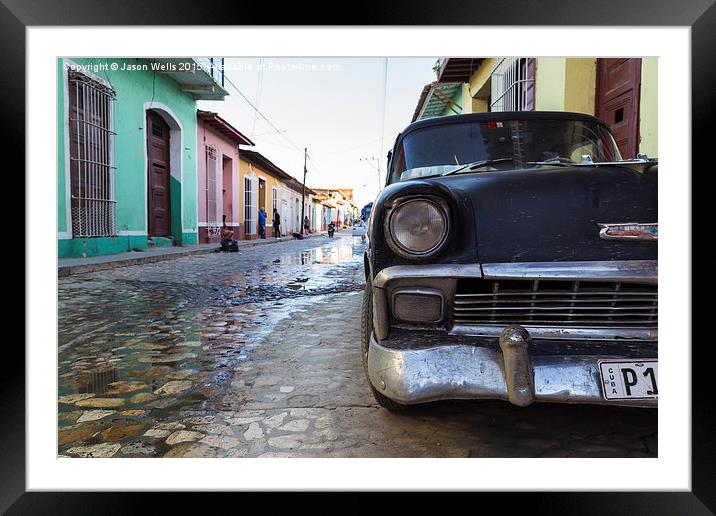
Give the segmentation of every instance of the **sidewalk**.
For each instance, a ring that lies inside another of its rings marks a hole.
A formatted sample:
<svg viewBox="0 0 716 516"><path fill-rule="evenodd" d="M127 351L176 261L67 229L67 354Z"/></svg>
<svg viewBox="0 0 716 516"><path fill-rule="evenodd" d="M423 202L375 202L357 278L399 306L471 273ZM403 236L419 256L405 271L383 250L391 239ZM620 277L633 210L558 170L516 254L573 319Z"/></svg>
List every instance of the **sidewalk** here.
<svg viewBox="0 0 716 516"><path fill-rule="evenodd" d="M110 255L82 258L63 258L58 260L58 277L64 277L75 274L79 274L120 267L170 260L186 256L211 253L221 246L217 242L208 244L200 244L183 247L175 246L155 248L145 251L133 251ZM283 236L285 237L237 241L239 249L294 240L293 236ZM325 235L325 230L303 237L307 239Z"/></svg>

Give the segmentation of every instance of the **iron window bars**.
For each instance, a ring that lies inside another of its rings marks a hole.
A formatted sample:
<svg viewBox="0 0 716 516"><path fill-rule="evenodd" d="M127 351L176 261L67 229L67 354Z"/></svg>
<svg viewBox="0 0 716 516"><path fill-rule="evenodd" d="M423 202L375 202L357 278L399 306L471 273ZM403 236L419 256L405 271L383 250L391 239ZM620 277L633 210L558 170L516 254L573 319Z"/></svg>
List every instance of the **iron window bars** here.
<svg viewBox="0 0 716 516"><path fill-rule="evenodd" d="M218 236L220 233L220 224L218 220L217 197L217 168L218 164L217 149L211 146L205 145L206 161L206 215L207 231L210 236Z"/></svg>
<svg viewBox="0 0 716 516"><path fill-rule="evenodd" d="M244 177L244 195L245 235L251 235L256 234L257 230L256 226L257 194L255 186L256 180L250 177Z"/></svg>
<svg viewBox="0 0 716 516"><path fill-rule="evenodd" d="M534 79L533 65L528 58L501 58L491 72L491 96L490 111L498 112L507 111L528 111L534 109L534 99L529 96L534 94Z"/></svg>
<svg viewBox="0 0 716 516"><path fill-rule="evenodd" d="M80 72L68 71L69 100L70 172L72 237L104 237L116 235L116 208L113 157L113 129L112 103L115 98L114 90Z"/></svg>

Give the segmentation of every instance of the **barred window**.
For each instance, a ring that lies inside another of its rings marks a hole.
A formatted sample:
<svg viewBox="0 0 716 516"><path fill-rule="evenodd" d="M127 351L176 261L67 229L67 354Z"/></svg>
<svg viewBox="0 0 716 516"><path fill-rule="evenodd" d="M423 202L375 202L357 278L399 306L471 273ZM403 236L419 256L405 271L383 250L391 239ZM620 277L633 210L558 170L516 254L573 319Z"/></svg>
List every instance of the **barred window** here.
<svg viewBox="0 0 716 516"><path fill-rule="evenodd" d="M490 111L531 111L535 109L535 80L536 58L501 58L491 72L491 98Z"/></svg>
<svg viewBox="0 0 716 516"><path fill-rule="evenodd" d="M249 177L245 177L244 191L245 197L244 196L245 218L245 235L251 235L256 234L257 229L256 227L257 195L255 187L255 179Z"/></svg>
<svg viewBox="0 0 716 516"><path fill-rule="evenodd" d="M206 146L206 208L207 212L206 216L206 220L209 225L218 225L217 204L217 152L216 148L210 146Z"/></svg>
<svg viewBox="0 0 716 516"><path fill-rule="evenodd" d="M115 97L114 90L80 72L68 71L69 101L69 113L68 128L70 144L70 182L72 229L73 237L95 237L112 236L116 235L115 210L115 194L113 156L112 103Z"/></svg>

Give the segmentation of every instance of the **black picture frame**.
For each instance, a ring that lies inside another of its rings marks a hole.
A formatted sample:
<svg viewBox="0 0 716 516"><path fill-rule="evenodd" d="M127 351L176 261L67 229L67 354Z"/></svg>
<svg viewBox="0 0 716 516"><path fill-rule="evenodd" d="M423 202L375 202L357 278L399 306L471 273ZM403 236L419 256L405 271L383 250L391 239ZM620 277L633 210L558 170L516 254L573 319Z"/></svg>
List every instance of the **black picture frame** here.
<svg viewBox="0 0 716 516"><path fill-rule="evenodd" d="M404 0L351 4L305 3L277 3L214 1L209 8L187 0L159 1L127 0L111 2L92 0L0 0L0 47L4 51L0 76L3 133L6 155L20 158L13 170L24 170L25 126L25 81L26 57L25 30L27 26L100 25L285 25L300 23L315 25L434 25L687 26L691 28L692 106L683 99L673 99L692 111L692 140L692 168L700 167L709 175L706 161L713 146L716 113L716 7L713 0L602 0L595 2L568 0L490 0L456 1ZM693 339L685 332L683 342L668 344L692 348L692 486L691 492L589 493L529 493L509 495L518 505L529 504L530 512L559 514L713 514L716 509L716 473L713 383L708 351L714 343L700 335L710 302L697 303L696 295L692 300ZM129 514L149 508L147 497L117 493L83 493L25 492L25 354L15 341L5 341L5 375L0 384L1 424L0 457L0 510L9 514ZM683 169L671 171L692 182L692 235L694 243L716 236L708 212L714 201L699 202L698 195L710 195L698 173L690 176L686 159ZM691 270L703 292L713 291L713 257L702 261L692 260ZM186 504L186 495L161 494L164 511L172 504ZM12 191L24 191L24 175L17 173L11 178L18 183ZM213 499L212 508L223 502ZM348 9L349 16L336 15ZM49 237L54 230L43 228ZM693 188L697 178L702 187ZM25 267L25 275L33 273Z"/></svg>

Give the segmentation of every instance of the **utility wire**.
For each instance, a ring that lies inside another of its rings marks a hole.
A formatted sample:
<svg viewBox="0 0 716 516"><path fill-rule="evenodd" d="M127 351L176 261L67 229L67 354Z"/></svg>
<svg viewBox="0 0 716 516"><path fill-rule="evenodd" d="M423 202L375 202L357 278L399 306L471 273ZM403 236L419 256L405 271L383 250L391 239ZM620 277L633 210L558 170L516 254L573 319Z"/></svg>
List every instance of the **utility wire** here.
<svg viewBox="0 0 716 516"><path fill-rule="evenodd" d="M257 82L256 103L258 105L260 105L260 100L261 96L263 73L263 68L262 64L263 62L263 58L259 58L259 66ZM257 115L257 111L254 111L254 115L253 119L251 132L250 134L253 139L255 127Z"/></svg>
<svg viewBox="0 0 716 516"><path fill-rule="evenodd" d="M313 160L310 154L308 154L308 159L311 163L316 171L316 173L317 171L320 175L321 173L320 169Z"/></svg>
<svg viewBox="0 0 716 516"><path fill-rule="evenodd" d="M225 74L225 79L234 89L251 107L271 128L283 138L293 147L298 151L303 152L303 149L302 149L292 141L267 118L243 93L234 83L229 76Z"/></svg>
<svg viewBox="0 0 716 516"><path fill-rule="evenodd" d="M249 105L254 111L256 115L260 116L275 132L290 144L294 151L303 153L305 150L297 145L280 130L258 109L236 85L224 71L224 77L226 81ZM383 138L385 115L385 104L387 88L387 57L384 65L383 104L380 141L382 150L383 142ZM309 154L308 159L319 174L321 174L320 170ZM267 144L277 146L288 150L292 150L275 142ZM379 189L380 187L380 170L378 170Z"/></svg>

